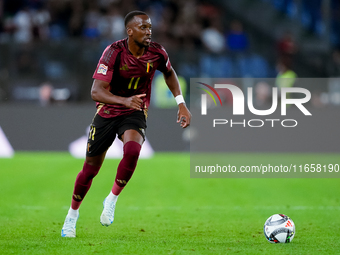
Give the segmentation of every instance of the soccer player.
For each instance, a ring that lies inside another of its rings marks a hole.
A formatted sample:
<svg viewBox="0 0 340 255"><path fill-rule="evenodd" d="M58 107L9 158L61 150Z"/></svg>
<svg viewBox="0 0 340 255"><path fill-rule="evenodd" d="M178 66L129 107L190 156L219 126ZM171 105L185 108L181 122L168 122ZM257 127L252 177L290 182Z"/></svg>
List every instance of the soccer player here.
<svg viewBox="0 0 340 255"><path fill-rule="evenodd" d="M151 85L156 69L160 70L164 74L164 78L179 107L177 121L183 129L190 125L191 115L185 104L181 91L176 73L172 67L168 56L164 48L159 44L151 41L152 28L150 19L146 13L139 11L132 11L125 16L125 25L128 37L113 43L104 50L93 76L94 80L91 91L92 99L97 102L97 112L94 117L91 126L88 139L86 157L83 168L77 176L74 188L71 205L65 220L61 233L62 237L76 237L76 223L79 216L79 208L92 183L92 179L96 176L104 160L106 152L113 142L116 136L123 142L123 157L118 166L115 180L112 189L103 202L103 211L100 217L100 221L103 226L108 226L113 223L116 203L119 195L130 179L136 167L142 145L145 139L145 134L147 114L147 110L150 103Z"/></svg>

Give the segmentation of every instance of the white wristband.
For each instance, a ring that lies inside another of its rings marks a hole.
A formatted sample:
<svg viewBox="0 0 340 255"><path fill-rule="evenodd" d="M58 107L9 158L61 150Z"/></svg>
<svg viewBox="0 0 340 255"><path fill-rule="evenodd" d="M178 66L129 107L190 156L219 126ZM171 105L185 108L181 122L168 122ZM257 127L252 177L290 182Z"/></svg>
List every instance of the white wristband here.
<svg viewBox="0 0 340 255"><path fill-rule="evenodd" d="M179 95L175 97L175 98L177 105L182 104L180 103L185 103L184 99L182 95Z"/></svg>

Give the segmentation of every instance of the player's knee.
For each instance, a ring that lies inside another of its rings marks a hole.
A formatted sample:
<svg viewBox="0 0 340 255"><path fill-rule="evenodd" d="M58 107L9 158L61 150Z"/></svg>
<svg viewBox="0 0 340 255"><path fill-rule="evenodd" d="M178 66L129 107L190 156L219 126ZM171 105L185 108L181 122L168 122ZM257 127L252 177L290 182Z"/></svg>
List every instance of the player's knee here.
<svg viewBox="0 0 340 255"><path fill-rule="evenodd" d="M80 173L81 175L82 173L83 179L90 180L94 178L98 173L100 169L100 166L94 166L89 164L85 162L84 165L84 166L81 172Z"/></svg>
<svg viewBox="0 0 340 255"><path fill-rule="evenodd" d="M125 158L132 163L137 163L137 159L138 160L141 148L141 146L139 143L132 141L128 141L124 146L124 158Z"/></svg>
<svg viewBox="0 0 340 255"><path fill-rule="evenodd" d="M92 179L98 174L99 170L95 170L97 171L94 171L87 173L87 177L88 179Z"/></svg>
<svg viewBox="0 0 340 255"><path fill-rule="evenodd" d="M106 152L105 154L105 152L99 155L95 156L88 157L90 156L86 156L85 161L86 164L94 167L101 167L102 164L104 160Z"/></svg>

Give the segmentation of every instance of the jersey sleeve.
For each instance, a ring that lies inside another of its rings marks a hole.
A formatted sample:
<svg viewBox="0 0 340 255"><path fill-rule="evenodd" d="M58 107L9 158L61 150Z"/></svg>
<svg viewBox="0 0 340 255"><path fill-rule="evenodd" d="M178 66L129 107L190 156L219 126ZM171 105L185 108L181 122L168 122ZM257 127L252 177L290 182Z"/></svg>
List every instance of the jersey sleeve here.
<svg viewBox="0 0 340 255"><path fill-rule="evenodd" d="M161 62L157 69L162 72L167 72L171 70L171 65L170 60L166 51L161 45L159 51L161 53L163 57L163 61L161 61Z"/></svg>
<svg viewBox="0 0 340 255"><path fill-rule="evenodd" d="M113 47L111 46L113 45L109 45L104 51L99 61L95 71L93 75L93 78L107 82L111 82L114 69L115 61L117 56L118 50Z"/></svg>

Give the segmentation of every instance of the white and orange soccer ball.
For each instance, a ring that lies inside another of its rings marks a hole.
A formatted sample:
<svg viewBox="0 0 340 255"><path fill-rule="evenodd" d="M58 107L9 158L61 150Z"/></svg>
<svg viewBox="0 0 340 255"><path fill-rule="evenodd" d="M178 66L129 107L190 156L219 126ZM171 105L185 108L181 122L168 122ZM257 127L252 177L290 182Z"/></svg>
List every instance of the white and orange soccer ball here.
<svg viewBox="0 0 340 255"><path fill-rule="evenodd" d="M291 242L295 235L295 225L293 221L287 216L283 214L274 214L267 219L264 225L264 234L267 240L271 243L287 243Z"/></svg>

